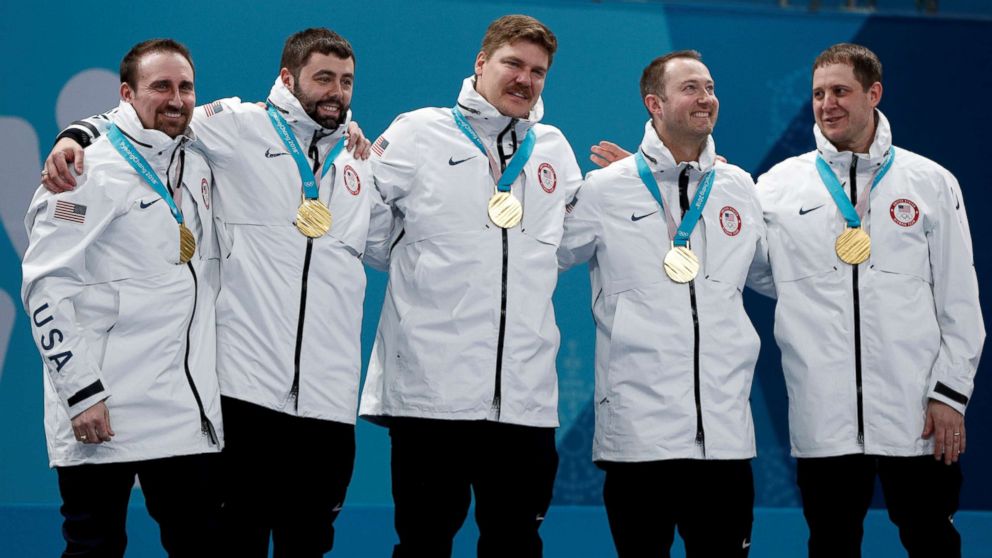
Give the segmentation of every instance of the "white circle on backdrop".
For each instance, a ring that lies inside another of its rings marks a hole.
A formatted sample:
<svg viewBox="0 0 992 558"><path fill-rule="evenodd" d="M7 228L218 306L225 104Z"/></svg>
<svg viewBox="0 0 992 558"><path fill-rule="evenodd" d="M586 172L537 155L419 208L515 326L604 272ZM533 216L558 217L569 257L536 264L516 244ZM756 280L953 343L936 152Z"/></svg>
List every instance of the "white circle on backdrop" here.
<svg viewBox="0 0 992 558"><path fill-rule="evenodd" d="M56 102L56 118L59 129L63 129L74 121L90 116L102 113L117 106L120 98L120 82L118 74L103 68L91 68L78 73L67 81L60 92Z"/></svg>

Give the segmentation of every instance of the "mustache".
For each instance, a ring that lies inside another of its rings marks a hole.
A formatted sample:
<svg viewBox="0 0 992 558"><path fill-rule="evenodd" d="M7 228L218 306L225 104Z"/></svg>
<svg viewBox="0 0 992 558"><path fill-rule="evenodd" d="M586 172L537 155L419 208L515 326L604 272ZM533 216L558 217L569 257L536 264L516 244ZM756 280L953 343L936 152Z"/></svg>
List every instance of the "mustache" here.
<svg viewBox="0 0 992 558"><path fill-rule="evenodd" d="M523 95L525 98L530 99L531 97L531 92L530 88L520 85L516 85L518 86L513 86L506 90L509 93L511 93Z"/></svg>

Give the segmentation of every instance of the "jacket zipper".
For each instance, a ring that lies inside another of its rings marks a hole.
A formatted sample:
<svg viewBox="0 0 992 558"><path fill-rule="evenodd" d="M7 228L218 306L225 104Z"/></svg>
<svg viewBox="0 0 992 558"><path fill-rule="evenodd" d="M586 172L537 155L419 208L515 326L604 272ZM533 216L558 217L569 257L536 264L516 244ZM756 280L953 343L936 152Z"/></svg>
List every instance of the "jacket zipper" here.
<svg viewBox="0 0 992 558"><path fill-rule="evenodd" d="M696 412L696 427L695 442L701 449L705 458L705 436L703 422L701 402L700 369L700 340L698 312L694 278L688 282L693 323L694 342L693 365L694 393ZM679 177L679 196L682 218L689 208L688 191L688 175L690 166L685 166Z"/></svg>
<svg viewBox="0 0 992 558"><path fill-rule="evenodd" d="M503 355L505 339L508 274L508 232L507 228L501 228L502 250L501 293L499 329L498 333L494 393L492 405L496 420L499 421L501 410L501 388ZM505 171L507 160L513 156L517 149L517 139L514 125L518 120L512 117L507 126L497 137L496 142L500 160L501 169ZM503 139L507 131L511 132L511 140L513 152L509 154L504 153L503 146Z"/></svg>
<svg viewBox="0 0 992 558"><path fill-rule="evenodd" d="M186 332L186 346L184 364L186 378L191 390L198 408L201 422L201 430L203 434L207 435L212 445L218 445L217 436L214 427L206 415L202 401L193 379L189 365L191 333L192 326L195 315L198 298L198 280L191 261L186 264L194 280L194 295L193 306Z"/></svg>
<svg viewBox="0 0 992 558"><path fill-rule="evenodd" d="M299 398L300 366L304 328L307 297L307 290L309 271L313 247L313 238L307 236L307 243L302 274L299 311L297 333L294 356L294 374L289 396L293 400L294 411L299 411ZM313 160L312 172L316 175L321 165L317 143L322 136L320 128L314 132L310 143L309 154Z"/></svg>
<svg viewBox="0 0 992 558"><path fill-rule="evenodd" d="M864 447L864 427L861 349L860 318L859 275L859 265L852 265L854 340L855 362L855 373L857 400L857 414L858 428L857 441L860 446ZM849 175L850 181L850 196L852 204L857 204L857 184L856 175L858 159L857 154L852 154L852 162Z"/></svg>

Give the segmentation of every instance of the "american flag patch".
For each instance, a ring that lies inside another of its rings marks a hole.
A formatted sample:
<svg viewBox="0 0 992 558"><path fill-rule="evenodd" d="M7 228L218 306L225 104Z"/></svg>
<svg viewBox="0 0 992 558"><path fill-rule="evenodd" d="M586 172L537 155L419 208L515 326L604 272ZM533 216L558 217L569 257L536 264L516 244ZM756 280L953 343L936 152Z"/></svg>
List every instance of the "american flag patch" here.
<svg viewBox="0 0 992 558"><path fill-rule="evenodd" d="M213 103L204 106L204 110L207 116L212 116L223 111L223 106L219 100Z"/></svg>
<svg viewBox="0 0 992 558"><path fill-rule="evenodd" d="M389 142L384 136L380 136L372 146L372 151L377 155L381 157L384 153L384 151L388 148Z"/></svg>
<svg viewBox="0 0 992 558"><path fill-rule="evenodd" d="M54 218L81 224L85 221L87 206L61 200L57 200L55 205Z"/></svg>

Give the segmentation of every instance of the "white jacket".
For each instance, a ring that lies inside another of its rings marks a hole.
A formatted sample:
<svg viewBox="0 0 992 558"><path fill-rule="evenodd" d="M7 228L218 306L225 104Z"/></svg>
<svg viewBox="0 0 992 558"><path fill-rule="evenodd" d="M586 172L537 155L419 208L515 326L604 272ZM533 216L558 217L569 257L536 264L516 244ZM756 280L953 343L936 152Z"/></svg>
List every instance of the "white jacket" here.
<svg viewBox="0 0 992 558"><path fill-rule="evenodd" d="M188 265L179 264L179 228L167 204L137 173L104 137L87 151L86 168L73 191L55 195L39 187L25 219L31 243L24 256L22 300L31 319L33 336L45 362L45 425L51 466L134 461L219 451L223 442L218 383L215 371L215 332L214 309L218 278L218 251L211 213L211 173L203 158L187 149L191 135L170 138L160 131L143 129L131 105L122 102L112 118L165 184L182 183L178 201L185 223L197 240L196 252ZM105 399L115 437L107 443L85 445L75 440L69 419Z"/></svg>
<svg viewBox="0 0 992 558"><path fill-rule="evenodd" d="M838 152L814 125L818 151L787 159L759 178L758 189L765 216L774 289L770 290L770 276L754 283L758 289L777 296L775 335L781 351L788 393L792 454L797 457L818 457L857 453L900 456L932 454L933 441L921 439L928 399L940 400L963 413L973 390L973 381L985 338L967 218L959 186L953 175L932 161L901 148L895 148L894 164L870 195L870 207L862 221L871 238L871 257L856 268L839 260L833 245L847 224L814 168L817 152L829 163L850 197L852 174L859 193L869 185L892 147L889 123L879 111L875 139L866 155Z"/></svg>
<svg viewBox="0 0 992 558"><path fill-rule="evenodd" d="M197 107L191 126L198 138L197 146L209 159L217 182L216 210L223 253L221 290L217 305L218 371L223 395L293 415L354 424L356 413L361 364L360 337L366 278L362 260L368 242L388 243L390 213L376 193L368 163L357 159L344 149L320 181L319 199L329 206L333 221L329 233L311 241L293 225L303 195L299 170L273 127L266 110L253 103L243 103L236 97ZM311 145L316 141L319 164L323 163L332 146L345 134L351 113L335 132L323 129L307 115L294 95L276 78L268 100L280 110L312 166ZM377 210L380 236L369 236L370 215ZM99 117L88 122L99 125Z"/></svg>
<svg viewBox="0 0 992 558"><path fill-rule="evenodd" d="M395 416L469 420L485 419L532 426L557 427L557 382L555 362L559 339L551 298L557 281L556 251L562 236L565 203L577 189L582 178L569 144L558 129L538 123L544 111L540 100L527 120L503 116L474 90L472 77L465 80L457 103L484 143L504 165L531 128L537 136L533 154L511 188L523 206L522 224L504 231L490 222L486 208L494 189L487 159L456 125L450 108L428 108L400 115L380 137L372 158L376 184L402 230L391 253L388 287L361 402L360 415L373 419Z"/></svg>
<svg viewBox="0 0 992 558"><path fill-rule="evenodd" d="M716 173L709 199L690 238L690 247L700 260L700 271L693 283L679 284L666 277L663 261L671 246L663 211L640 178L633 156L587 175L570 215L565 219L565 236L558 253L563 269L589 260L593 298L593 313L597 326L595 408L597 414L592 457L597 461L648 461L672 459L745 459L755 456L755 438L749 398L760 341L744 310L741 293L754 255L764 251L764 225L753 181L743 169L716 161L712 137L697 162L677 163L648 120L640 150L658 182L668 213L680 224L679 177L688 168L688 197L692 200L702 176L712 168ZM698 335L693 320L698 315Z"/></svg>

